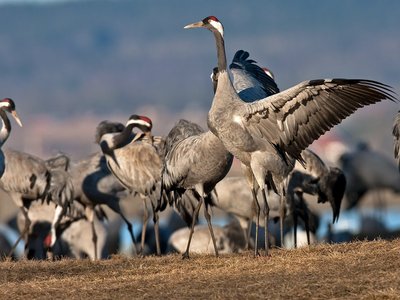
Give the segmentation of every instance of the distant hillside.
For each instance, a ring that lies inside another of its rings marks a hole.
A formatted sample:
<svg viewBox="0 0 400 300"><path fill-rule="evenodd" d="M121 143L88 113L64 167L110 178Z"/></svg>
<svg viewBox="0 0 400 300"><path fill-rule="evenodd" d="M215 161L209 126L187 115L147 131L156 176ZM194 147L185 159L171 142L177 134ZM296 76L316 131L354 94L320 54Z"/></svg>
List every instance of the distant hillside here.
<svg viewBox="0 0 400 300"><path fill-rule="evenodd" d="M223 1L198 1L92 0L43 5L0 5L0 97L14 97L25 128L14 128L8 145L43 156L61 150L84 155L90 149L97 149L92 138L95 126L102 119L121 116L120 122L133 113L146 113L153 118L156 132L166 134L179 117L197 120L205 126L205 114L212 100L212 91L209 75L216 62L216 51L212 35L204 30L184 30L183 26L212 14L224 23L228 59L239 49L248 50L254 59L273 70L280 88L286 88L303 80L325 77L358 77L378 80L395 87L399 93L400 83L400 41L398 31L400 27L400 2L392 0L381 2L371 0L331 2L323 1L270 1L258 0L242 2ZM365 111L366 117L358 113L345 122L347 136L372 139L377 146L386 145L385 152L391 152L390 128L396 105L383 103Z"/></svg>
<svg viewBox="0 0 400 300"><path fill-rule="evenodd" d="M143 105L161 105L173 110L181 110L189 107L207 109L211 98L211 87L208 76L216 62L214 41L209 33L182 30L186 23L198 20L210 14L216 14L225 23L228 54L231 58L235 50L243 48L249 51L256 60L274 70L280 85L285 87L311 77L342 76L354 76L371 77L399 87L400 79L400 42L398 38L399 18L395 11L400 11L400 1L385 1L385 7L375 1L364 1L362 6L354 1L342 2L340 6L334 3L313 1L292 2L272 1L256 1L234 4L230 1L213 1L209 3L183 3L177 0L167 1L86 1L46 5L7 5L0 8L0 88L2 95L16 98L24 111L34 114L43 110L56 116L68 116L88 111L93 113L122 112Z"/></svg>

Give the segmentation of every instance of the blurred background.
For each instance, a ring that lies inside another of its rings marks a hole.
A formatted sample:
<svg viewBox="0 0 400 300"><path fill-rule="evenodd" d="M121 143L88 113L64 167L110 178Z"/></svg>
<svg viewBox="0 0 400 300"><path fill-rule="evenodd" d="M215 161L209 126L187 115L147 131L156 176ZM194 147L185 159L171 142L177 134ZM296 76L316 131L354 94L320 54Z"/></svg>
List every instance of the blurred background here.
<svg viewBox="0 0 400 300"><path fill-rule="evenodd" d="M211 15L216 15L224 25L228 60L239 49L244 49L261 65L271 69L281 90L285 89L303 80L340 77L373 79L389 85L399 94L400 86L400 2L395 0L377 1L370 0L333 2L310 0L303 1L261 0L234 2L226 0L218 1L80 0L0 0L0 96L14 98L24 127L20 128L13 123L13 130L6 146L45 158L60 151L67 153L74 159L80 159L97 150L98 146L94 144L94 132L98 123L105 119L124 122L132 113L146 115L153 120L155 135L165 135L179 118L186 118L206 127L206 116L212 100L212 88L209 76L216 63L216 51L212 35L204 30L192 31L183 30L183 26ZM363 141L394 163L391 129L399 104L387 102L361 109L312 145L319 155L333 163L329 146L332 141L344 143L350 150ZM10 206L11 201L1 203L2 215ZM235 163L233 173L238 169Z"/></svg>

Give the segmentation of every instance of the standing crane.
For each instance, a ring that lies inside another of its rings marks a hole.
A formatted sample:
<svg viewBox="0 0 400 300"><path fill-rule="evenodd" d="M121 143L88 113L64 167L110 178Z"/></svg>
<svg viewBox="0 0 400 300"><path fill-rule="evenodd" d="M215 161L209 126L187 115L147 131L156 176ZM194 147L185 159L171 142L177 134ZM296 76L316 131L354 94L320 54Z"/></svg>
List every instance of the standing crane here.
<svg viewBox="0 0 400 300"><path fill-rule="evenodd" d="M39 200L44 201L50 201L54 203L56 207L51 228L51 237L50 246L53 246L56 241L56 228L73 198L73 187L70 178L66 172L57 168L53 168L40 158L27 153L9 149L4 149L4 155L6 163L4 174L1 178L2 188L8 193L20 210L25 219L25 225L13 247L13 251L19 242L28 232L31 224L28 213L31 202Z"/></svg>
<svg viewBox="0 0 400 300"><path fill-rule="evenodd" d="M321 79L306 81L284 91L251 103L246 103L242 101L233 86L227 70L227 64L224 41L224 31L222 23L215 16L210 16L201 21L185 26L185 28L205 28L210 30L214 35L216 42L219 74L217 87L211 107L208 113L208 127L220 139L227 149L246 166L246 171L252 180L251 185L257 216L256 230L258 231L260 208L256 193L257 185L262 191L262 195L266 210L265 224L268 224L268 205L265 193L265 184L279 193L283 197L285 193L284 186L284 180L293 167L295 160L302 162L301 151L324 133L361 107L381 101L385 99L396 100L390 87L376 81L359 79ZM255 248L255 255L259 255L256 243ZM268 246L265 253L268 254Z"/></svg>
<svg viewBox="0 0 400 300"><path fill-rule="evenodd" d="M394 192L400 193L400 174L395 164L392 159L389 159L384 155L370 148L367 143L362 142L357 145L356 150L347 152L341 155L339 159L339 164L345 175L348 183L345 194L347 201L347 205L346 209L350 209L357 206L362 198L370 191L382 189L389 189Z"/></svg>
<svg viewBox="0 0 400 300"><path fill-rule="evenodd" d="M229 67L233 77L233 85L241 100L249 103L259 100L277 93L280 91L274 79L272 72L268 69L259 67L254 60L249 59L249 52L242 50L238 50L235 54ZM280 232L280 236L283 246L284 220L287 213L285 210L287 206L283 202L284 198L282 196L279 210ZM215 94L218 82L218 67L215 67L211 75L211 79L213 82L214 92ZM268 227L266 227L267 230L264 230L264 234L265 248L268 248ZM244 174L248 180L248 184L252 187L252 177L250 173L245 171ZM265 219L265 212L267 208L263 205L264 221ZM258 245L258 230L256 230L256 242ZM242 164L242 169L246 171L246 166ZM265 221L264 226L269 225Z"/></svg>
<svg viewBox="0 0 400 300"><path fill-rule="evenodd" d="M97 128L97 141L100 146L105 157L110 170L123 186L133 193L138 193L143 199L148 199L151 204L153 212L154 230L155 230L157 255L161 255L159 236L158 211L162 210L161 187L162 153L163 143L162 138L152 136L151 132L152 126L152 122L149 118L144 116L132 115L129 119L124 129L119 133L108 133L109 122L105 121L101 122ZM142 132L132 136L132 130L135 127L139 128ZM144 242L144 234L142 234L142 251ZM145 206L145 215L147 210L146 204L146 200L144 200ZM135 240L132 230L131 235L133 241ZM142 230L145 231L145 223Z"/></svg>
<svg viewBox="0 0 400 300"><path fill-rule="evenodd" d="M11 124L9 119L8 118L6 113L10 113L14 118L18 125L22 127L22 124L18 115L16 111L15 104L13 100L9 98L5 98L1 100L0 101L0 115L2 122L2 126L0 132L0 178L1 178L4 172L5 168L5 162L4 155L1 149L4 144L8 138L10 134L11 130Z"/></svg>
<svg viewBox="0 0 400 300"><path fill-rule="evenodd" d="M188 241L186 250L183 254L183 258L189 258L189 250L194 228L202 203L205 203L204 213L212 239L216 256L218 256L218 252L211 222L211 218L208 209L210 199L209 197L216 184L226 176L232 164L233 157L225 148L219 139L210 131L205 132L200 126L194 123L181 119L171 130L166 138L164 167L162 175L162 182L163 188L167 193L174 192L173 198L177 205L181 206L182 197L187 197L183 194L192 192L198 203L193 213L193 217Z"/></svg>
<svg viewBox="0 0 400 300"><path fill-rule="evenodd" d="M70 163L69 172L71 175L74 187L74 199L81 203L84 207L84 211L87 218L91 225L93 247L92 247L94 255L90 254L97 261L99 252L97 247L98 240L95 223L96 208L102 204L106 205L118 214L119 214L126 224L131 235L133 228L132 224L125 216L120 205L120 201L125 195L126 190L117 179L110 171L107 166L106 159L102 153L96 152L81 160ZM123 125L117 122L116 127L118 124Z"/></svg>

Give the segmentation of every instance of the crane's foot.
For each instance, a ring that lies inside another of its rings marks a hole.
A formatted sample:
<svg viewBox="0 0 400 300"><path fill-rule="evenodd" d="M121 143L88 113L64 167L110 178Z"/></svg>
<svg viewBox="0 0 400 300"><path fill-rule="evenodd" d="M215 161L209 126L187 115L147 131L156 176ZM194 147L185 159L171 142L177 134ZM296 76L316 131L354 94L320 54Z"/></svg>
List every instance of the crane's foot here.
<svg viewBox="0 0 400 300"><path fill-rule="evenodd" d="M260 257L261 255L259 251L258 250L254 252L254 257L257 258L255 257Z"/></svg>
<svg viewBox="0 0 400 300"><path fill-rule="evenodd" d="M264 257L268 257L267 258L271 257L271 254L269 252L265 252Z"/></svg>
<svg viewBox="0 0 400 300"><path fill-rule="evenodd" d="M55 261L55 258L54 253L52 247L51 247L47 249L46 254L47 260L51 261Z"/></svg>
<svg viewBox="0 0 400 300"><path fill-rule="evenodd" d="M189 259L189 254L187 251L182 254L182 259L184 260L185 259Z"/></svg>

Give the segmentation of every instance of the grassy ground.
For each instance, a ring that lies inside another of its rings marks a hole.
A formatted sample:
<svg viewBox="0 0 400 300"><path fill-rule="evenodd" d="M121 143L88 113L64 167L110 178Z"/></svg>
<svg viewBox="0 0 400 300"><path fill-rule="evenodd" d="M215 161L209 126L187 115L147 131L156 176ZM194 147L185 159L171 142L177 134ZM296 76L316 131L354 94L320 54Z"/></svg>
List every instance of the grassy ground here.
<svg viewBox="0 0 400 300"><path fill-rule="evenodd" d="M88 298L99 299L135 299L139 298L158 299L218 298L243 299L269 298L324 299L328 298L381 299L400 298L400 240L388 241L359 242L331 245L326 244L295 250L272 250L270 257L260 257L254 258L251 252L218 257L194 255L188 260L182 260L180 255L170 255L162 257L129 258L118 256L108 260L94 262L86 260L38 261L0 262L0 298L15 299L49 298L76 299Z"/></svg>

